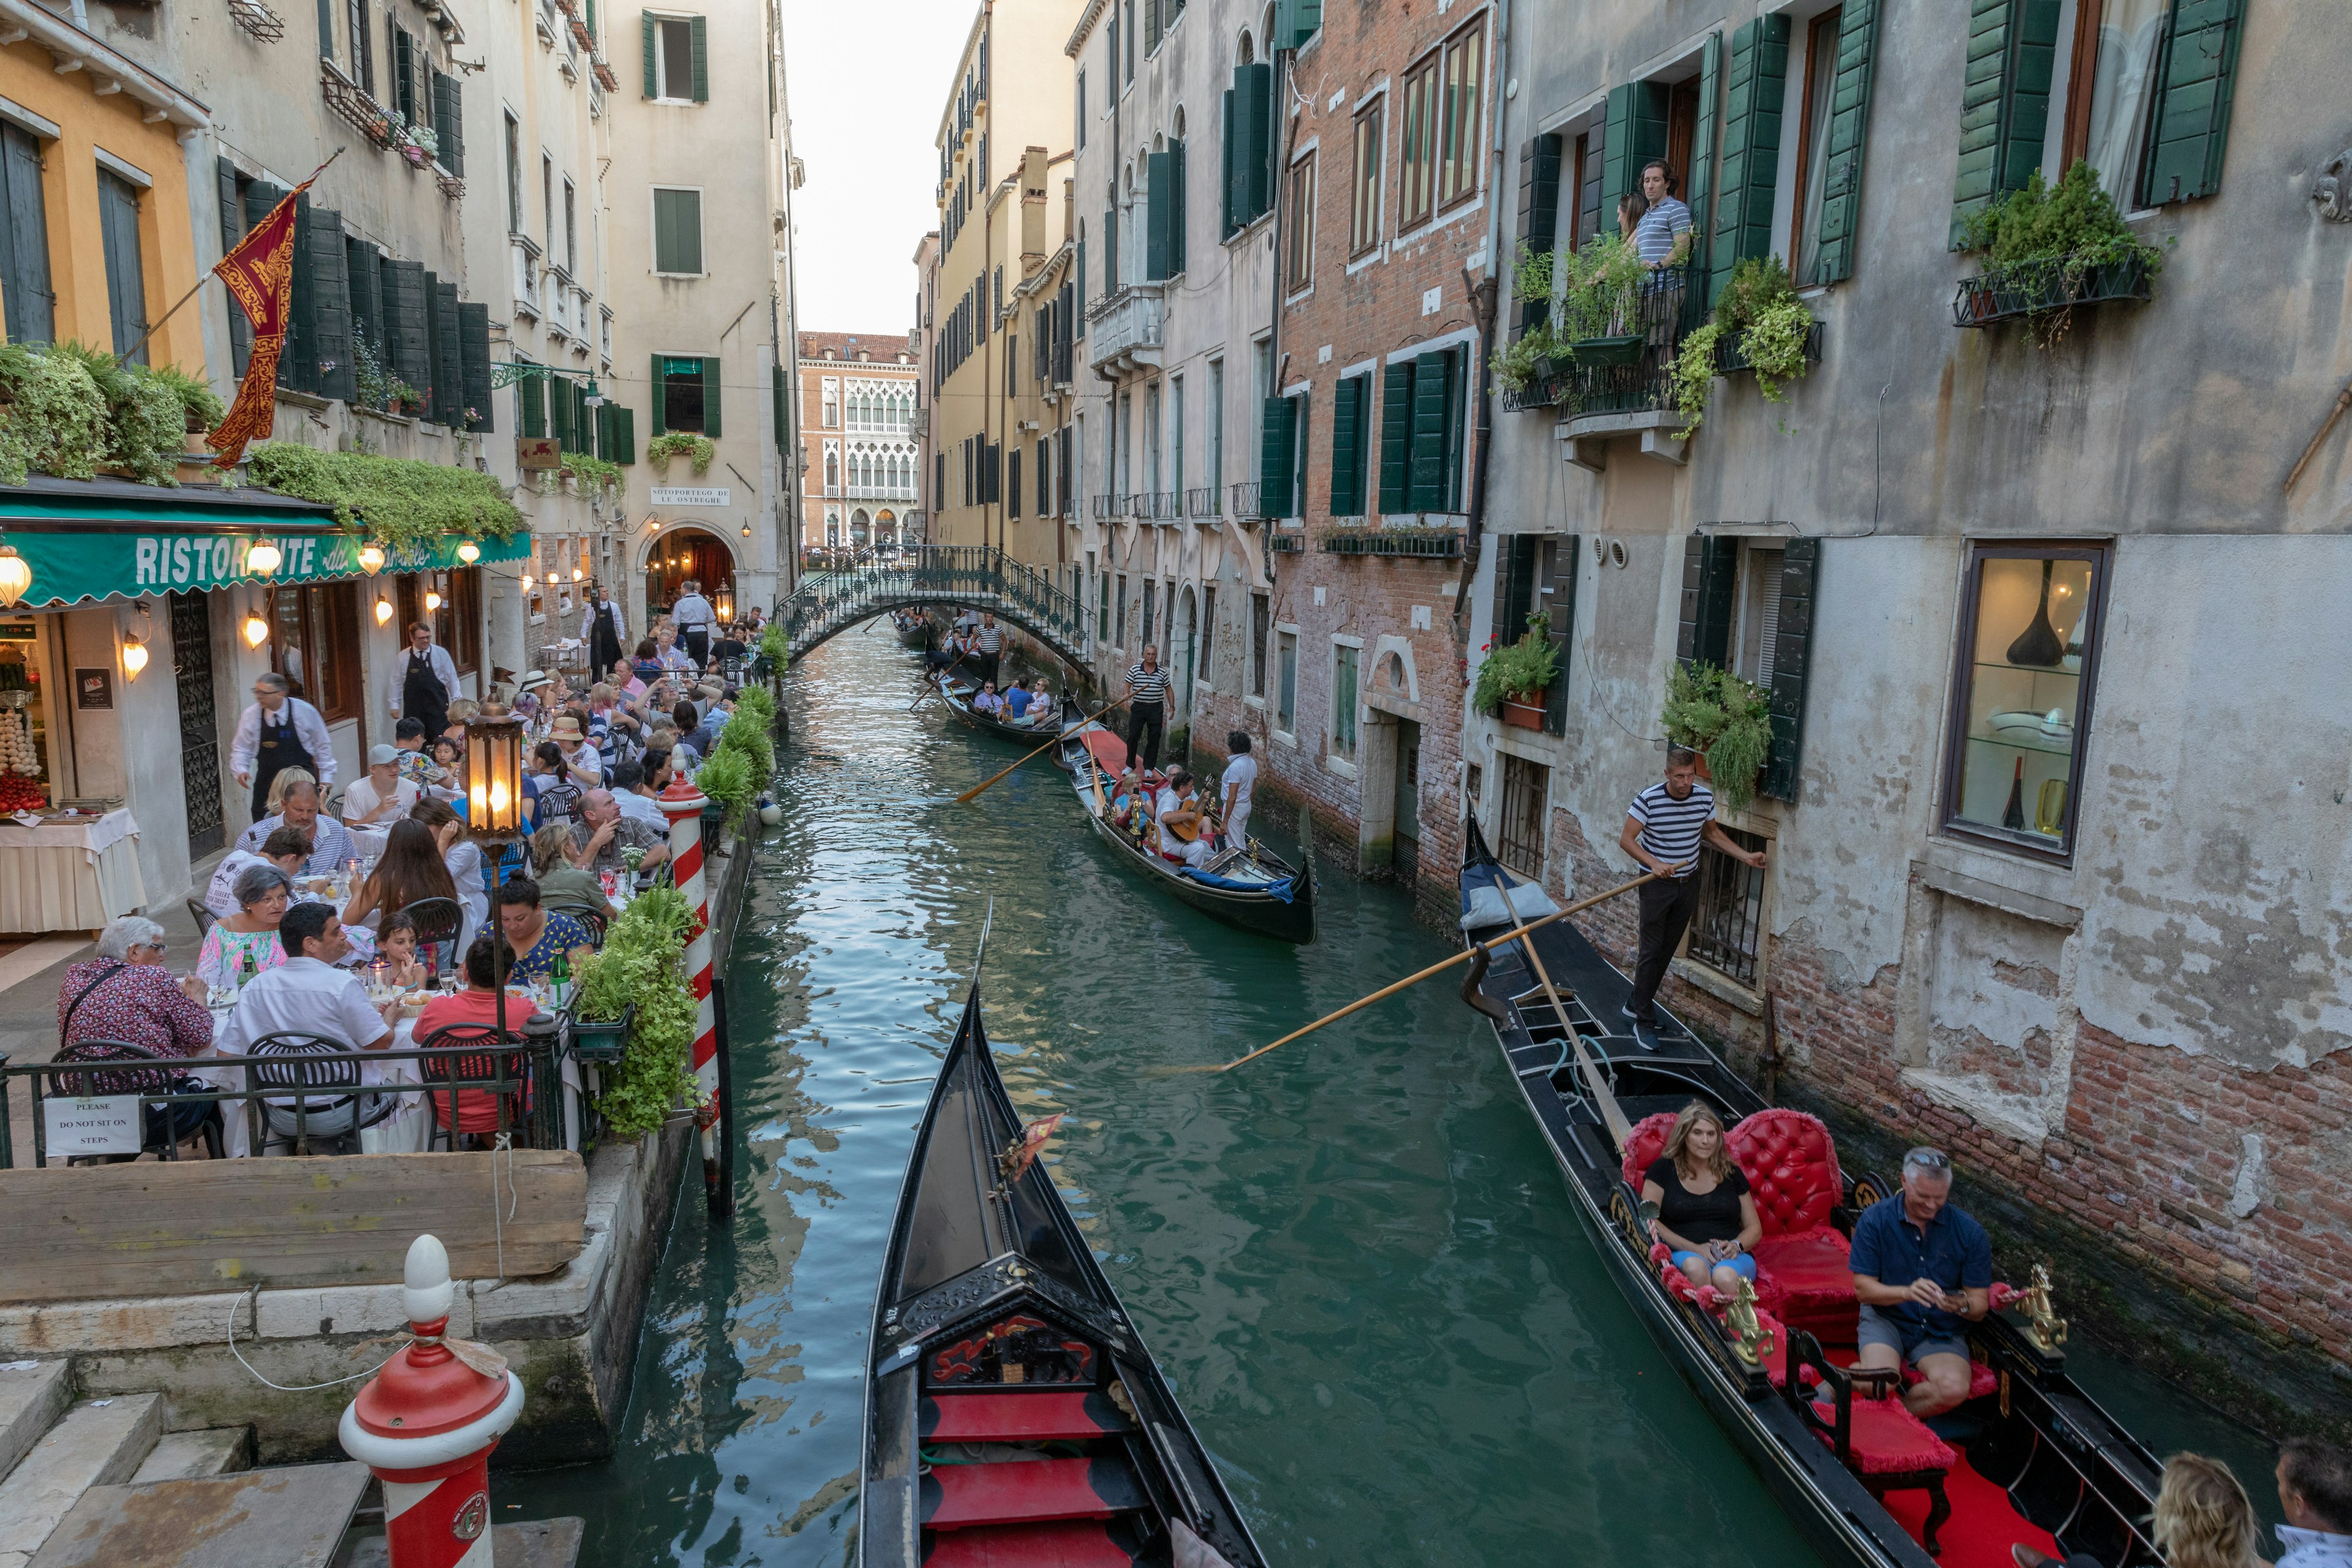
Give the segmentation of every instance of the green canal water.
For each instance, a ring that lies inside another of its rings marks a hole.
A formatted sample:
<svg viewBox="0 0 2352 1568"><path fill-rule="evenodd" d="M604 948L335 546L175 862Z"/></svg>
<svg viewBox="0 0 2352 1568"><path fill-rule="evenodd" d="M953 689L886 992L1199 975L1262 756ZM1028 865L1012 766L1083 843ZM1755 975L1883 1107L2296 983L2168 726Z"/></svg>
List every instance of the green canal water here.
<svg viewBox="0 0 2352 1568"><path fill-rule="evenodd" d="M621 1451L606 1464L504 1479L510 1517L584 1516L587 1568L844 1564L854 1561L865 1350L877 1274L914 1128L953 1025L991 900L995 912L982 982L991 1037L1024 1114L1069 1113L1046 1159L1273 1563L1287 1566L1706 1561L1714 1568L1771 1568L1816 1561L1781 1510L1660 1355L1600 1268L1485 1025L1444 985L1422 987L1229 1077L1153 1077L1153 1068L1226 1060L1448 951L1395 890L1328 875L1319 892L1320 941L1301 951L1234 933L1144 889L1084 832L1064 778L1040 759L966 807L951 798L1017 754L927 703L910 712L917 660L882 629L848 633L815 652L792 678L793 741L727 973L738 1104L738 1216L713 1227L689 1179L653 1288ZM2178 1440L2250 1443L2153 1388L2134 1387L2135 1419L2181 1422Z"/></svg>

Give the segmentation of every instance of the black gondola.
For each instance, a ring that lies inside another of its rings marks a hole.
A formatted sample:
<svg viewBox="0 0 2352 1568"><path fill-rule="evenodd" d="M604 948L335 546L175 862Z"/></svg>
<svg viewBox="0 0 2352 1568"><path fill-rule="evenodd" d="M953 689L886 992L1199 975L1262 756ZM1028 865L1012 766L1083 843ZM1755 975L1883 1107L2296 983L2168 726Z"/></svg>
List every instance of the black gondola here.
<svg viewBox="0 0 2352 1568"><path fill-rule="evenodd" d="M1264 1561L1229 1493L1029 1143L988 1048L975 980L916 1139L886 1257L870 1347L858 1539L860 1568L982 1568L1011 1563L1197 1565L1201 1568L1263 1568Z"/></svg>
<svg viewBox="0 0 2352 1568"><path fill-rule="evenodd" d="M2111 1568L2158 1568L2162 1561L2146 1534L2160 1473L2152 1455L2069 1378L2044 1275L2028 1293L1996 1286L1995 1298L2032 1316L2024 1327L1999 1310L1970 1328L1971 1397L1956 1410L1924 1423L1852 1369L1855 1312L1845 1248L1860 1210L1897 1189L1883 1176L1845 1176L1827 1130L1815 1117L1770 1106L1680 1022L1662 1014L1655 1052L1639 1047L1620 1016L1631 983L1563 919L1496 950L1463 991L1490 1018L1507 1062L1559 1165L1579 1216L1613 1279L1656 1342L1829 1561L1882 1568L2009 1563L2008 1543L2021 1541L2047 1553L2088 1552ZM1767 1233L1755 1250L1762 1302L1724 1302L1711 1287L1693 1291L1654 1257L1639 1198L1640 1173L1657 1156L1674 1113L1696 1098L1716 1107L1759 1198ZM1465 917L1477 889L1521 882L1497 864L1474 821L1467 827L1461 890ZM1488 942L1511 929L1509 923L1475 926L1465 940Z"/></svg>
<svg viewBox="0 0 2352 1568"><path fill-rule="evenodd" d="M1204 913L1256 934L1303 945L1315 941L1315 882L1311 826L1302 811L1300 857L1296 866L1256 841L1220 852L1200 872L1186 870L1136 843L1113 822L1108 806L1124 758L1125 742L1100 722L1083 720L1074 704L1065 699L1063 739L1054 756L1068 774L1093 831L1127 864L1156 887Z"/></svg>
<svg viewBox="0 0 2352 1568"><path fill-rule="evenodd" d="M978 690L978 685L955 675L929 677L940 688L944 702L959 718L974 728L1034 748L1044 744L1055 731L1053 722L1029 726L981 712L971 706L971 700Z"/></svg>
<svg viewBox="0 0 2352 1568"><path fill-rule="evenodd" d="M909 648L927 651L930 646L931 629L928 617L919 612L905 610L892 611L894 628L902 646Z"/></svg>

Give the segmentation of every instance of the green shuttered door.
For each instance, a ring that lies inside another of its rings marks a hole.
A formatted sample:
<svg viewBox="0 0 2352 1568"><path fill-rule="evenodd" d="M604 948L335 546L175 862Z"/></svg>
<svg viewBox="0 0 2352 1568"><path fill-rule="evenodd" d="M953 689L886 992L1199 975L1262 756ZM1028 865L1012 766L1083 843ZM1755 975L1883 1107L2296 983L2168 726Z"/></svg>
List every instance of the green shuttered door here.
<svg viewBox="0 0 2352 1568"><path fill-rule="evenodd" d="M1379 508L1382 514L1402 513L1410 509L1410 471L1412 390L1415 361L1390 363L1384 369L1381 396Z"/></svg>
<svg viewBox="0 0 2352 1568"><path fill-rule="evenodd" d="M1262 420L1261 476L1261 516L1284 519L1295 514L1292 476L1295 465L1296 401L1282 397L1268 397L1264 404Z"/></svg>
<svg viewBox="0 0 2352 1568"><path fill-rule="evenodd" d="M1738 260L1771 254L1771 221L1780 151L1790 28L1788 16L1778 13L1756 19L1733 32L1727 61L1720 194L1717 199L1709 251L1710 300L1718 294Z"/></svg>
<svg viewBox="0 0 2352 1568"><path fill-rule="evenodd" d="M1370 377L1359 376L1339 380L1335 392L1328 513L1335 518L1359 515L1363 509L1364 433L1365 393L1370 387Z"/></svg>
<svg viewBox="0 0 2352 1568"><path fill-rule="evenodd" d="M1418 511L1450 511L1449 417L1454 384L1453 353L1424 354L1415 361L1412 400L1408 510Z"/></svg>
<svg viewBox="0 0 2352 1568"><path fill-rule="evenodd" d="M1842 16L1828 130L1823 185L1818 220L1818 252L1812 277L1799 280L1807 285L1832 283L1853 276L1864 151L1869 117L1876 27L1881 0L1847 0Z"/></svg>

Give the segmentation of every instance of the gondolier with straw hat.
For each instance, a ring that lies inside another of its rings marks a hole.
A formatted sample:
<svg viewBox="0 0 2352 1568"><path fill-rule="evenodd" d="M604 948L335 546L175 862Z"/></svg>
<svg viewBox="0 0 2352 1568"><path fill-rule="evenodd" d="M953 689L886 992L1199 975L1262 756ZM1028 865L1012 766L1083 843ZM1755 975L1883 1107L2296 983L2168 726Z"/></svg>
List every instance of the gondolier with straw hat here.
<svg viewBox="0 0 2352 1568"><path fill-rule="evenodd" d="M1696 910L1699 884L1694 873L1701 839L1750 868L1763 868L1766 853L1741 848L1713 818L1715 796L1696 777L1697 753L1677 745L1669 748L1664 777L1635 795L1621 834L1620 847L1659 878L1640 888L1639 950L1632 993L1622 1012L1633 1024L1635 1041L1646 1050L1658 1048L1654 997Z"/></svg>

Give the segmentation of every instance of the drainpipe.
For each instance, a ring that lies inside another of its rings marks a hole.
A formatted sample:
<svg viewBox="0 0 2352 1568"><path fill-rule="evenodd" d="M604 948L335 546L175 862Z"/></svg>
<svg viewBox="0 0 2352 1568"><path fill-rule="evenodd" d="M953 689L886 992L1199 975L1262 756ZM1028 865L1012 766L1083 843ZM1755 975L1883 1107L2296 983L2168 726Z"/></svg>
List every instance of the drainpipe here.
<svg viewBox="0 0 2352 1568"><path fill-rule="evenodd" d="M1475 283L1465 265L1463 276L1475 309L1480 362L1476 446L1464 541L1462 568L1452 616L1458 653L1466 658L1471 589L1482 556L1486 484L1493 425L1494 384L1492 355L1498 303L1504 239L1498 195L1494 206L1497 223L1489 234L1487 278ZM1498 177L1507 143L1503 87L1509 71L1510 0L1498 0L1496 57L1501 68L1493 73L1490 86L1496 98L1487 118L1493 130L1492 167ZM1490 180L1490 189L1499 189L1496 181Z"/></svg>
<svg viewBox="0 0 2352 1568"><path fill-rule="evenodd" d="M982 399L982 460L988 461L991 400L994 397L992 375L992 342L997 325L992 287L993 244L992 232L993 205L986 178L978 186L983 215L983 245L981 295L986 326L982 335L983 392ZM983 100L993 106L992 76L992 51L989 47L992 31L993 0L985 0L981 41ZM983 486L992 482L1001 493L1003 468L1001 459L996 462L993 473L983 475ZM987 543L989 521L988 504L983 500L982 543ZM1003 550L1002 523L1003 510L1000 499L997 510L999 535L996 548Z"/></svg>

